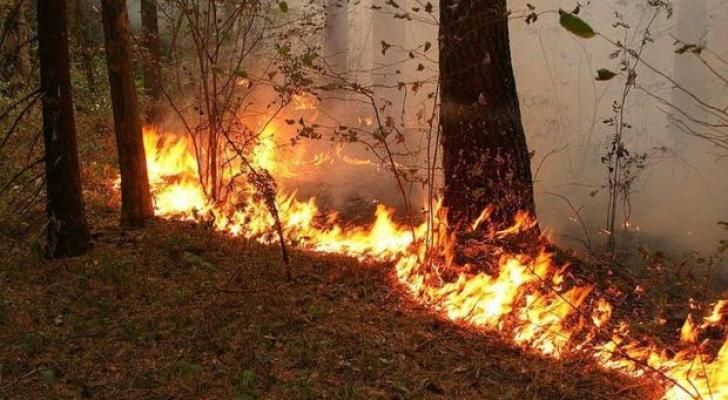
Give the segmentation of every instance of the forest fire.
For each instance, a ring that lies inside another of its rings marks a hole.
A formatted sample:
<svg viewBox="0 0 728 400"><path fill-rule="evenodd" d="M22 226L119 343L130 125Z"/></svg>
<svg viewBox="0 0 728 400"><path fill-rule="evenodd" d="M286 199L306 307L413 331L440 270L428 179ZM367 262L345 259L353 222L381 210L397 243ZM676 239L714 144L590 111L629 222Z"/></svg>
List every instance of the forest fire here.
<svg viewBox="0 0 728 400"><path fill-rule="evenodd" d="M374 222L369 226L343 225L335 214L323 215L315 200L298 201L293 194L278 193L277 202L285 239L303 249L395 262L397 279L417 301L430 306L449 319L463 325L497 331L522 346L556 358L572 353L591 354L600 365L635 376L647 375L658 378L665 386L664 399L728 399L728 341L717 351L717 340L701 339L707 330L726 328L726 300L717 303L713 311L698 324L690 317L683 326L681 343L669 348L659 346L648 338L632 339L628 324L612 320L612 304L596 295L593 287L588 285L576 286L566 281L567 266L556 265L549 253L543 250L537 256L510 253L502 249L492 252L499 273L492 275L481 272L458 272L455 279L443 280L439 271L450 268L451 241L446 231L445 211L435 210L433 232L428 233L427 223L413 229L394 222L392 211L383 205L378 206ZM192 144L185 136L158 132L148 127L143 133L148 166L157 215L173 219L205 221L219 231L267 243L277 240L271 233L274 222L264 203L250 194L256 190L244 186L221 202L209 201L198 175L198 165ZM275 129L267 129L262 141L252 150L254 166L276 173L288 174L289 168L274 156L273 146L265 140L275 140ZM521 212L512 227L495 233L499 239L517 234L536 222L526 214ZM474 224L474 228L487 221L491 209L486 209Z"/></svg>
<svg viewBox="0 0 728 400"><path fill-rule="evenodd" d="M0 3L0 346L0 398L419 398L728 400L728 113L725 8L711 6L709 0L655 0L604 2L516 2L504 0L360 1L324 0L138 0L7 0Z"/></svg>

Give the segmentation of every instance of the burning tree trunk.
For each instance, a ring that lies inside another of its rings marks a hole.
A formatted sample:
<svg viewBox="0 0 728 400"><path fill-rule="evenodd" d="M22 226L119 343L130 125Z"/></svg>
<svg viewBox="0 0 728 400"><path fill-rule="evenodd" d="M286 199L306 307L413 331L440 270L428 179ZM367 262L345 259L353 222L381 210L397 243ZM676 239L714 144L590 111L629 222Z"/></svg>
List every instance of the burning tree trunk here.
<svg viewBox="0 0 728 400"><path fill-rule="evenodd" d="M489 224L483 224L488 230L501 229L513 224L515 215L520 209L533 215L535 211L529 153L522 124L510 52L506 0L440 0L440 79L442 103L440 114L443 140L443 159L445 186L444 205L449 209L449 218L454 231L460 233L470 230L473 223L489 205L494 207ZM536 225L532 232L539 232Z"/></svg>
<svg viewBox="0 0 728 400"><path fill-rule="evenodd" d="M159 117L160 111L160 106L163 96L161 62L161 53L156 0L141 0L142 38L141 43L144 50L143 59L144 87L145 94L150 97L152 103L146 118L148 123L154 122Z"/></svg>
<svg viewBox="0 0 728 400"><path fill-rule="evenodd" d="M84 207L81 190L81 181L77 148L70 74L66 8L65 0L38 0L37 7L38 36L40 59L43 125L47 194L47 211L49 222L47 229L48 255L55 258L84 254L90 248L90 236L84 213Z"/></svg>
<svg viewBox="0 0 728 400"><path fill-rule="evenodd" d="M102 0L102 14L109 79L111 90L115 130L121 176L122 208L121 222L123 227L134 228L143 226L145 221L153 216L153 210L149 184L134 80L132 74L131 54L129 40L129 24L125 0Z"/></svg>

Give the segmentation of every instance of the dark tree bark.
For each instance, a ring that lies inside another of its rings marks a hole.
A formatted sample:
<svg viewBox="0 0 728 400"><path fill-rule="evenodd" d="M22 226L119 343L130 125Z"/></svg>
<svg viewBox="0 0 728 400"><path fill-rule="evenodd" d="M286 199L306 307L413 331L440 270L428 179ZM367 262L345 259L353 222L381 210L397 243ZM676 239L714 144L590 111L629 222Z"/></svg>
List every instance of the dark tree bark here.
<svg viewBox="0 0 728 400"><path fill-rule="evenodd" d="M93 55L96 51L96 47L90 35L88 19L80 1L82 0L74 0L73 6L74 8L74 31L77 43L80 50L83 69L89 90L95 94L97 89L96 78L93 63Z"/></svg>
<svg viewBox="0 0 728 400"><path fill-rule="evenodd" d="M451 224L456 233L466 231L489 204L496 207L489 222L481 227L485 230L502 229L512 224L517 211L524 210L535 216L530 158L520 114L510 50L506 0L440 0L440 80L442 105L440 114L443 142L444 198Z"/></svg>
<svg viewBox="0 0 728 400"><path fill-rule="evenodd" d="M12 5L8 5L8 12L0 27L0 79L9 83L5 93L12 95L17 92L32 85L30 81L31 77L31 54L32 42L30 28L27 20L28 6L28 0L16 0Z"/></svg>
<svg viewBox="0 0 728 400"><path fill-rule="evenodd" d="M54 258L81 255L90 248L90 237L82 197L80 172L77 148L70 74L66 6L65 0L38 0L37 5L38 38L39 44L42 100L43 132L45 147L45 158L48 225L47 229L48 255Z"/></svg>
<svg viewBox="0 0 728 400"><path fill-rule="evenodd" d="M108 71L114 117L115 130L121 178L122 203L121 222L123 228L138 228L143 226L146 220L154 216L148 176L135 84L132 74L129 23L125 0L102 0L102 16L105 40Z"/></svg>
<svg viewBox="0 0 728 400"><path fill-rule="evenodd" d="M141 42L143 50L142 60L143 68L145 94L150 97L152 103L146 116L147 123L153 123L160 115L160 107L163 97L162 77L161 66L161 52L158 23L157 8L156 0L141 0L141 11L142 33Z"/></svg>

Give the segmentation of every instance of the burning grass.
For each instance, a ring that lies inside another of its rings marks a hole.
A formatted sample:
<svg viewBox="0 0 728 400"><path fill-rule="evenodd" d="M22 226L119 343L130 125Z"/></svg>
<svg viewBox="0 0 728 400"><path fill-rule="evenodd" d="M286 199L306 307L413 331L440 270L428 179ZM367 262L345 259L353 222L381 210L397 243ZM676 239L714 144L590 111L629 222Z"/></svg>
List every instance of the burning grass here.
<svg viewBox="0 0 728 400"><path fill-rule="evenodd" d="M365 226L345 225L333 214L323 218L315 200L299 201L293 196L278 192L277 199L281 224L280 236L304 249L394 262L397 280L417 302L428 306L448 319L473 328L495 331L524 347L555 358L578 356L592 357L601 365L632 376L648 375L659 379L666 391L663 399L728 399L728 343L724 338L725 311L720 302L715 306L715 318L693 323L690 315L684 322L679 343L663 344L646 335L633 335L629 321L613 318L614 306L596 288L593 282L575 280L569 271L570 265L555 263L546 240L532 241L523 249L511 249L501 246L486 246L484 258L488 269L472 265L457 266L453 264L453 242L447 229L446 211L441 209L430 210L430 221L417 227L409 227L396 223L388 207L378 206L373 224ZM158 215L171 218L205 221L216 230L270 244L278 238L270 235L274 222L269 213L267 202L256 197L254 188L244 183L223 202L210 202L204 195L204 188L198 183L195 158L186 138L147 129L145 138L150 175L156 197ZM287 170L287 163L270 150L275 145L263 140L251 149L252 165L265 170ZM519 212L511 228L490 233L490 239L509 241L536 222L529 216ZM275 141L275 129L268 126L263 137ZM484 223L490 211L486 210L474 225ZM451 277L444 280L441 270ZM720 330L718 335L707 334Z"/></svg>
<svg viewBox="0 0 728 400"><path fill-rule="evenodd" d="M511 229L491 233L491 242L467 244L478 263L458 266L452 263L452 245L442 211L432 216L434 236L427 238L427 224L412 229L395 221L391 210L381 205L370 224L352 225L320 211L314 199L305 201L277 192L284 238L299 248L337 256L295 255L295 283L284 285L276 257L266 245L276 242L267 205L244 180L222 201L210 202L198 180L196 162L185 137L145 131L145 144L158 215L169 220L196 221L189 227L159 221L154 229L128 235L111 230L97 237L98 249L83 259L50 265L36 259L32 273L21 274L23 251L8 259L3 278L8 284L6 311L3 338L13 346L3 359L6 393L21 394L26 382L34 382L39 393L109 397L224 397L315 398L430 397L463 398L614 398L720 399L728 396L725 335L726 309L717 304L713 314L694 303L693 315L674 326L666 323L664 336L637 329L641 319L656 319L655 312L625 312L641 305L625 294L638 292L634 285L623 285L555 253L544 239L516 249L499 245L533 222L522 213ZM116 219L113 188L91 186L107 195L93 195L93 213L101 217ZM253 152L253 165L286 172L288 166L271 151ZM364 265L338 256L357 257Z"/></svg>

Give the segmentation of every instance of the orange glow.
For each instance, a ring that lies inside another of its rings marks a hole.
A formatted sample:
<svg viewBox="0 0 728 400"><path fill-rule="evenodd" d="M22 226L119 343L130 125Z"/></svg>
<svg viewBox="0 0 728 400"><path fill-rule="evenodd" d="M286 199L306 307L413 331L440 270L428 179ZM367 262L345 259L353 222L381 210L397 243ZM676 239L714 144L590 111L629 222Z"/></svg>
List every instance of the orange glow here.
<svg viewBox="0 0 728 400"><path fill-rule="evenodd" d="M295 110L317 110L319 106L319 99L312 94L308 93L302 93L300 94L293 94L292 99Z"/></svg>
<svg viewBox="0 0 728 400"><path fill-rule="evenodd" d="M664 399L728 399L728 344L724 343L717 353L700 340L702 329L725 322L726 300L719 301L710 315L697 323L689 316L681 330L681 342L668 350L648 340L631 339L628 324L613 320L613 307L606 299L600 298L592 286L569 286L564 274L569 267L556 265L545 249L534 255L509 253L504 250L494 251L492 259L498 273L491 275L476 268L465 269L443 283L437 270L452 268L453 240L447 230L446 211L438 206L433 212L432 232L425 223L413 229L394 221L392 210L383 205L377 207L374 222L367 226L350 226L338 222L335 214L323 215L314 198L300 202L293 194L280 192L276 197L285 238L303 249L394 262L397 279L417 301L430 306L446 319L478 329L496 330L521 346L555 357L571 352L589 352L600 365L635 376L641 376L659 371L669 379L662 379L665 388ZM224 204L211 204L200 182L194 148L188 137L144 128L144 140L151 185L153 190L157 215L170 218L212 221L215 228L233 235L269 243L275 240L271 233L273 221L263 201L236 201L235 195ZM264 129L251 153L254 166L267 169L276 177L295 175L297 157L281 160L276 147L276 126L272 124ZM526 213L518 213L512 227L496 232L497 238L513 235L533 227L537 221ZM474 231L487 221L493 210L489 206L471 226ZM312 162L324 163L331 159L325 155L317 155ZM239 191L255 192L249 186Z"/></svg>
<svg viewBox="0 0 728 400"><path fill-rule="evenodd" d="M477 231L480 225L487 220L488 220L491 215L493 211L493 207L488 206L484 209L479 216L473 223L471 226L471 231Z"/></svg>

